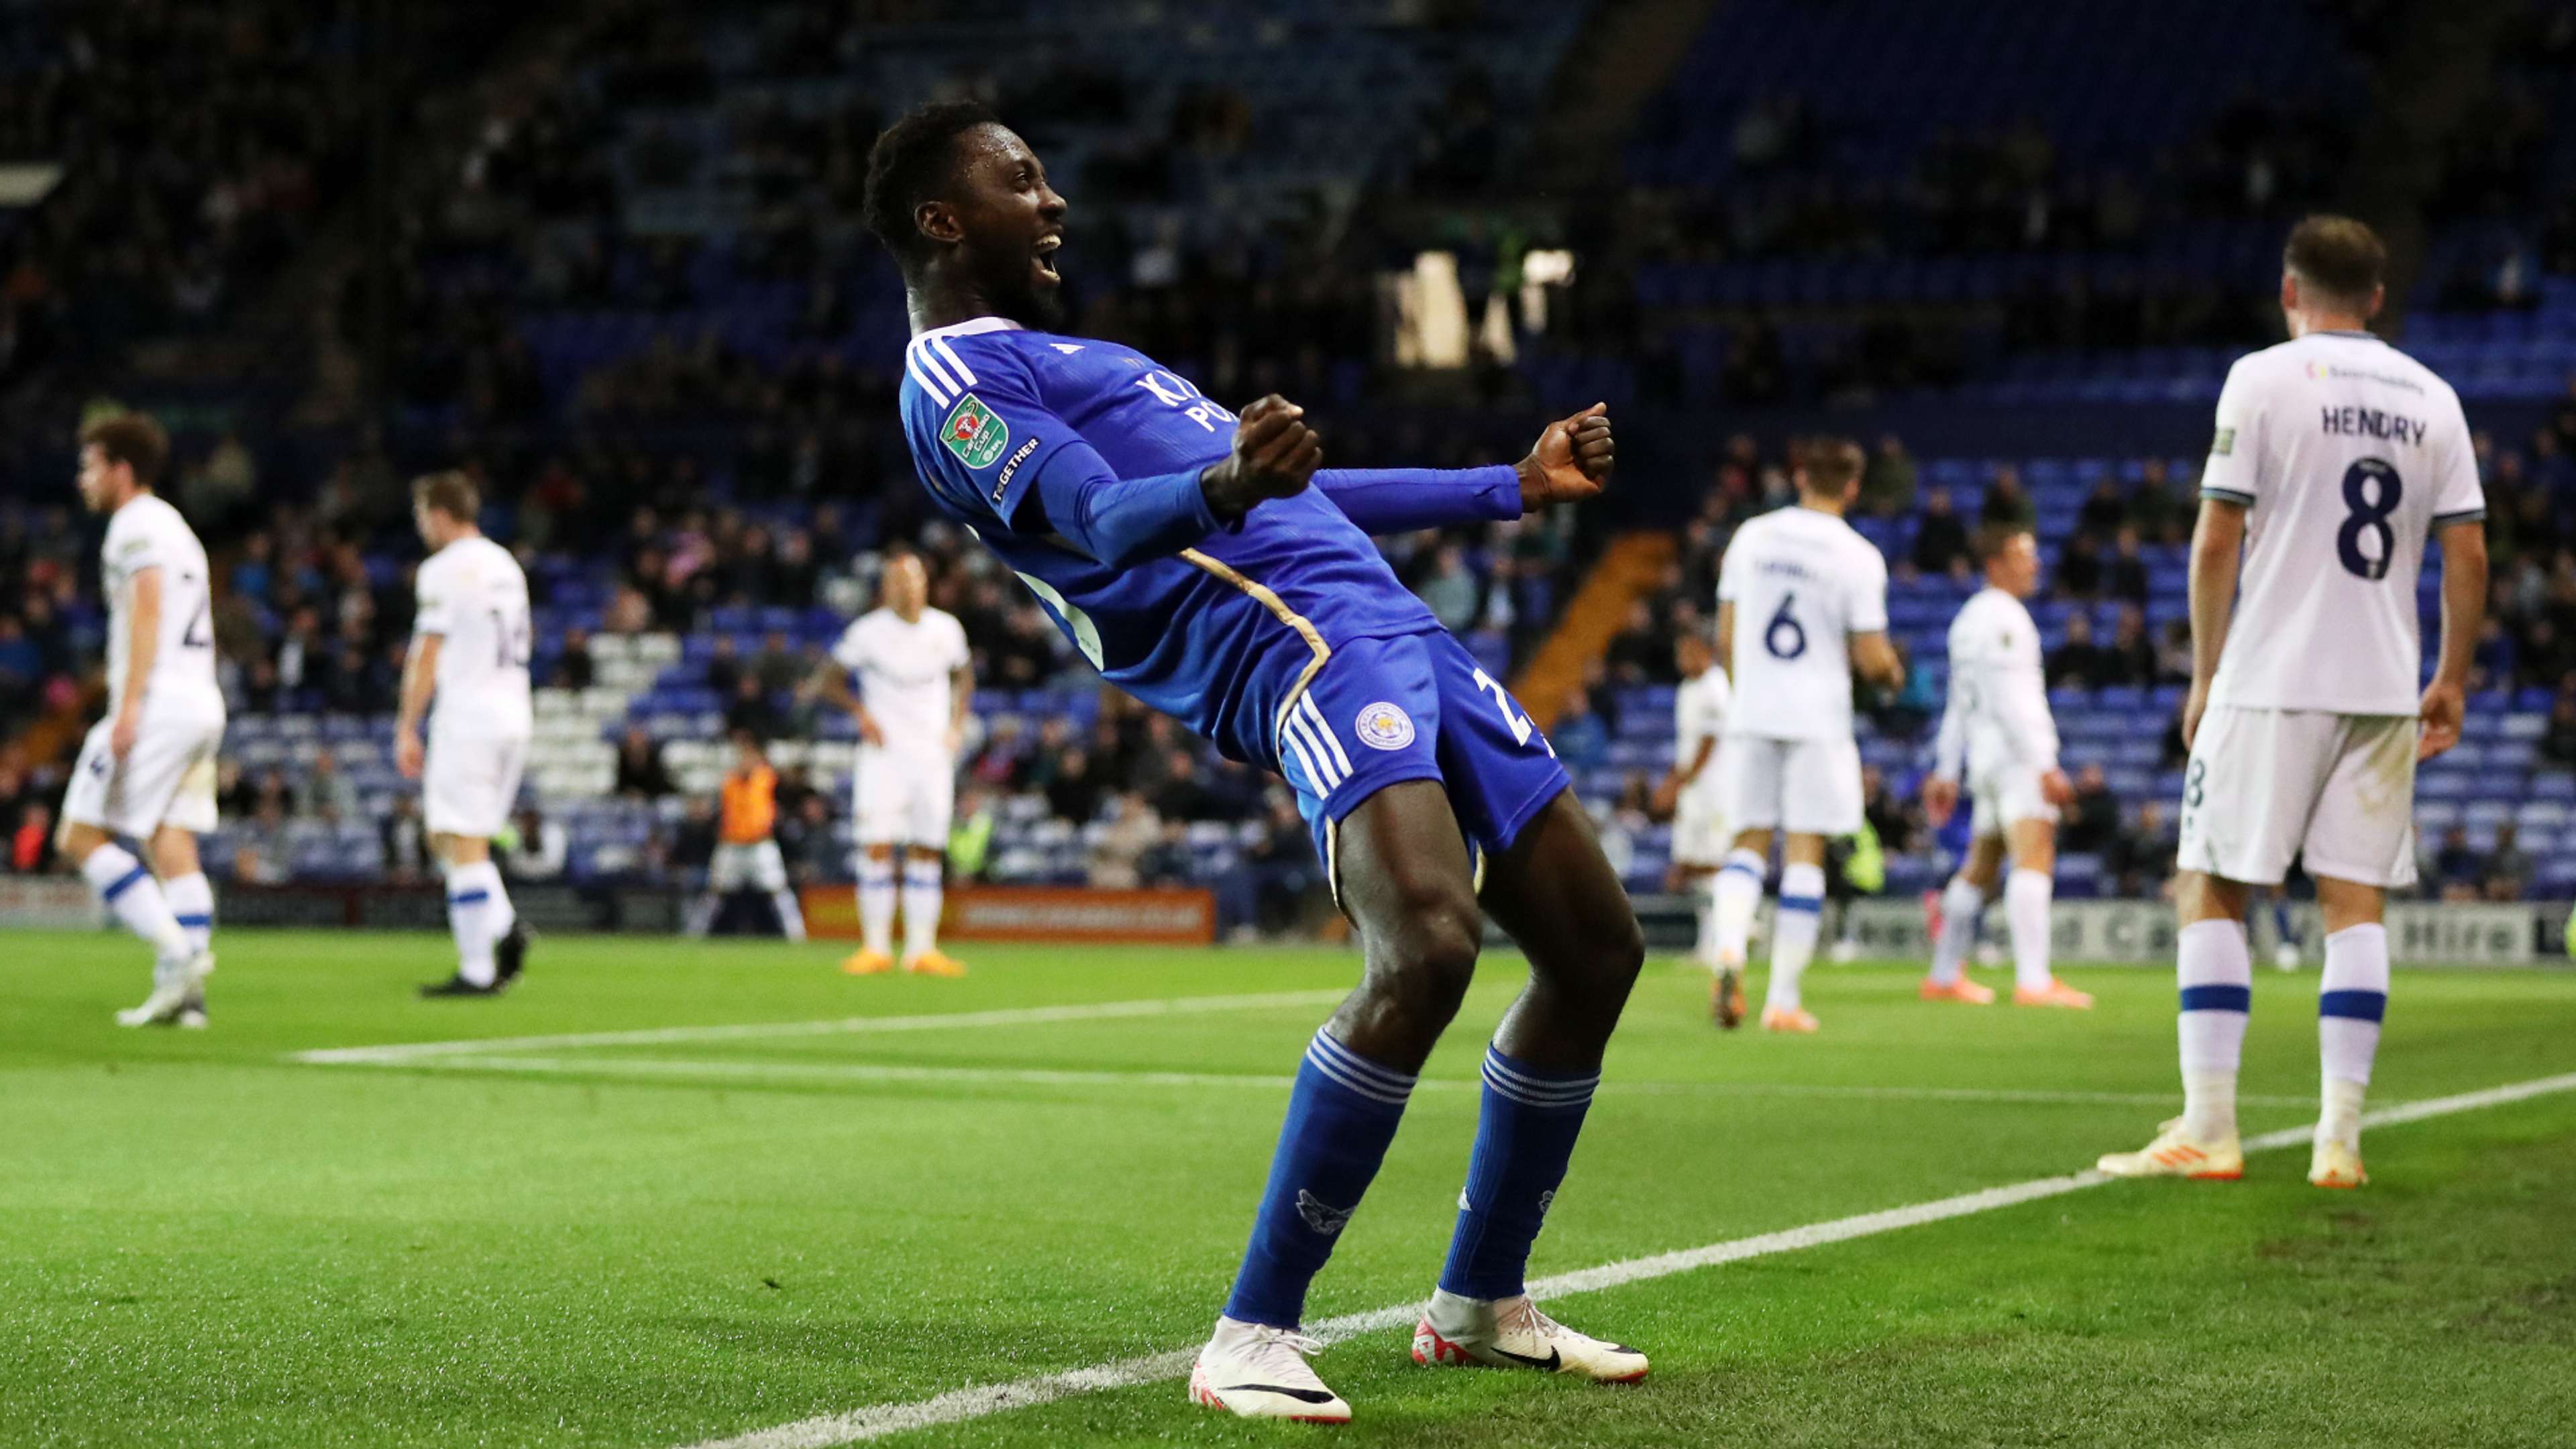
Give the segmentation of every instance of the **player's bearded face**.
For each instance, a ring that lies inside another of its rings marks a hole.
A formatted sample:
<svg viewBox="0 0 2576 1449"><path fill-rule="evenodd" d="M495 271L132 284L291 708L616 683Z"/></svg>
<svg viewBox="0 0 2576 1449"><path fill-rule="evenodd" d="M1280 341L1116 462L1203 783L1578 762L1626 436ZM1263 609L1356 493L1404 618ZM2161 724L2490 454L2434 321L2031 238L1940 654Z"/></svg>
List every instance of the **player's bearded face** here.
<svg viewBox="0 0 2576 1449"><path fill-rule="evenodd" d="M959 204L960 242L969 271L989 304L1014 321L1050 330L1062 322L1061 278L1054 266L1068 204L1047 182L1043 166L1018 136L1002 127L987 127L970 146L963 168L966 185Z"/></svg>

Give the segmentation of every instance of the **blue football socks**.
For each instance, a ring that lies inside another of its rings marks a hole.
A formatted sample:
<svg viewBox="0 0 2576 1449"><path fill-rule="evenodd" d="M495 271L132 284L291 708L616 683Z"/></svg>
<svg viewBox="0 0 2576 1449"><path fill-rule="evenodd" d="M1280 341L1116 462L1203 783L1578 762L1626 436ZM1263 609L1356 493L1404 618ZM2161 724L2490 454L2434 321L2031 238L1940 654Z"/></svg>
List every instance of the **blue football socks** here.
<svg viewBox="0 0 2576 1449"><path fill-rule="evenodd" d="M1224 1311L1229 1319L1284 1328L1299 1327L1309 1285L1329 1257L1341 1231L1376 1174L1399 1123L1416 1078L1358 1056L1321 1029L1312 1040L1300 1068L1248 1249Z"/></svg>
<svg viewBox="0 0 2576 1449"><path fill-rule="evenodd" d="M1568 1164L1599 1078L1598 1071L1570 1072L1533 1066L1489 1046L1483 1068L1482 1110L1452 1245L1438 1284L1444 1292L1471 1299L1494 1300L1522 1293L1528 1256Z"/></svg>

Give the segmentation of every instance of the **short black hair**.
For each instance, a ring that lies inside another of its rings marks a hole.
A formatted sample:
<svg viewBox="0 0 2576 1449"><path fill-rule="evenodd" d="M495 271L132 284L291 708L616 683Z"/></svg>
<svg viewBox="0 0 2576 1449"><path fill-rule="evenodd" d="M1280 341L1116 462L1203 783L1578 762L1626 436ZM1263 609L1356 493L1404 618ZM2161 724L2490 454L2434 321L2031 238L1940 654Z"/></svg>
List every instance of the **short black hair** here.
<svg viewBox="0 0 2576 1449"><path fill-rule="evenodd" d="M921 259L928 248L914 221L914 211L951 178L955 137L978 126L1001 124L997 115L980 101L962 100L927 103L904 116L878 135L868 159L863 206L866 225L906 267Z"/></svg>

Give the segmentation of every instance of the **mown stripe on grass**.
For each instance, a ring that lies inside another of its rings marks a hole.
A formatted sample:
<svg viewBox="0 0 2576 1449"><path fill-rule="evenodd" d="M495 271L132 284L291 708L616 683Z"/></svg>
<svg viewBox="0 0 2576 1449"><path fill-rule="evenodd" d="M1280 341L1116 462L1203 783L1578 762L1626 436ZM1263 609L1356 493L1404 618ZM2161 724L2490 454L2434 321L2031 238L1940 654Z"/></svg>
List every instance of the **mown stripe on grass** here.
<svg viewBox="0 0 2576 1449"><path fill-rule="evenodd" d="M405 1043L311 1050L287 1054L291 1062L328 1065L381 1065L441 1057L511 1051L673 1044L852 1034L960 1030L1311 1006L1338 1002L1348 995L1347 987L1253 994L1152 999L904 1016L862 1017L786 1022L666 1027L620 1031Z"/></svg>
<svg viewBox="0 0 2576 1449"><path fill-rule="evenodd" d="M927 1398L823 1415L730 1437L702 1441L690 1449L824 1449L1048 1403L1081 1394L1176 1379L1187 1374L1197 1349L1193 1346L994 1385L972 1386ZM1631 1259L1534 1281L1529 1286L1533 1297L1547 1299L1635 1283L1755 1257L1807 1249L2017 1205L2119 1181L2097 1171L2039 1179L1680 1251ZM2383 1127L2478 1110L2576 1089L2576 1072L2388 1107L2364 1115L2366 1127ZM1327 1341L1408 1325L1421 1311L1418 1300L1328 1320L1307 1330ZM2311 1129L2301 1126L2251 1137L2242 1144L2250 1154L2309 1142Z"/></svg>
<svg viewBox="0 0 2576 1449"><path fill-rule="evenodd" d="M878 1083L1287 1090L1295 1079L1285 1074L1180 1072L1174 1071L669 1058L529 1056L492 1052L381 1060L334 1057L332 1064L515 1074L775 1082ZM1626 1082L1612 1078L1600 1090L1608 1096L1774 1096L2019 1105L2171 1106L2174 1094L2069 1090L1740 1082ZM1482 1085L1476 1078L1423 1078L1416 1091L1477 1091ZM2238 1102L2247 1107L2310 1107L2313 1098L2245 1094Z"/></svg>

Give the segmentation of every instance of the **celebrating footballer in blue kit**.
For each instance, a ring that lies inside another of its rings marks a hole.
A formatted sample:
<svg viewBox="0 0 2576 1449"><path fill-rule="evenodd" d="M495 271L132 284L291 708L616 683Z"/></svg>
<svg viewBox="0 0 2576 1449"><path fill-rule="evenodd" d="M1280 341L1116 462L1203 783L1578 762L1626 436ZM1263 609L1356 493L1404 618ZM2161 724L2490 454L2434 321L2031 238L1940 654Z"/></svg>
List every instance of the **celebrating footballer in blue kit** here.
<svg viewBox="0 0 2576 1449"><path fill-rule="evenodd" d="M1464 997L1489 910L1527 955L1531 973L1484 1057L1482 1109L1452 1246L1412 1343L1417 1363L1531 1368L1620 1383L1645 1376L1642 1353L1569 1330L1534 1308L1522 1279L1531 1246L1558 1190L1644 948L1635 916L1547 742L1503 685L1486 674L1391 573L1370 536L1502 518L1599 493L1614 460L1610 424L1601 405L1550 425L1520 464L1458 471L1321 469L1323 440L1296 405L1272 395L1236 413L1129 346L1062 333L1055 259L1068 208L1025 143L979 105L952 102L915 111L881 136L869 163L867 217L902 265L913 329L900 401L909 448L935 501L1008 563L1105 679L1180 720L1231 757L1277 770L1294 789L1338 898L1365 950L1364 978L1306 1049L1241 1271L1191 1378L1194 1400L1244 1416L1341 1423L1351 1412L1306 1362L1321 1345L1300 1332L1307 1289L1379 1168L1422 1064Z"/></svg>

